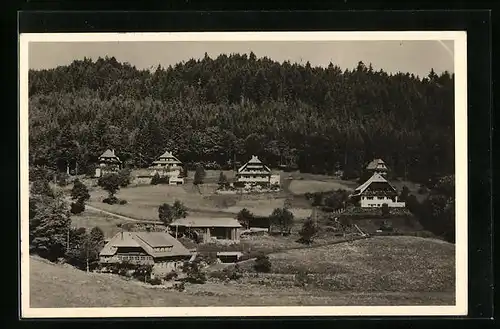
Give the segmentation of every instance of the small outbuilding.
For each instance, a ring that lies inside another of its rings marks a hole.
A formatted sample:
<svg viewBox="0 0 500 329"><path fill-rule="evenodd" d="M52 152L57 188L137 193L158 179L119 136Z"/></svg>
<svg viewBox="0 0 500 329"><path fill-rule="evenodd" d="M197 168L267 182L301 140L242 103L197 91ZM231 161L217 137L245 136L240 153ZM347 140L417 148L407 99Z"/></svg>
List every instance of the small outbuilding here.
<svg viewBox="0 0 500 329"><path fill-rule="evenodd" d="M175 221L168 225L172 234L177 237L190 237L195 239L199 242L206 243L214 241L227 242L239 242L239 231L242 227L236 219L232 218L183 218Z"/></svg>

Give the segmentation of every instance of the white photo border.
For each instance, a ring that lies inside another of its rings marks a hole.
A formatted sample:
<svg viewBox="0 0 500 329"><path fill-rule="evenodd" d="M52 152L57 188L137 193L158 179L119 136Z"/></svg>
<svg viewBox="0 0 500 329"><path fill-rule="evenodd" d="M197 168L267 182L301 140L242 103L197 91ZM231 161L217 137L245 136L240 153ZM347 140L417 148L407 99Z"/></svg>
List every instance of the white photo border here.
<svg viewBox="0 0 500 329"><path fill-rule="evenodd" d="M172 32L150 33L22 33L19 37L19 105L20 208L21 278L21 310L20 314L22 318L85 318L134 317L197 317L304 316L450 316L467 315L468 297L468 252L467 229L468 206L467 147L467 52L465 31L386 31L382 32L368 31L354 32ZM455 298L455 305L449 306L317 306L211 307L115 307L93 308L30 308L29 232L28 227L29 223L28 204L29 197L28 168L28 84L29 58L28 53L30 42L104 42L117 41L122 42L171 41L337 41L346 41L419 40L454 41L455 105L455 156L456 228L455 259L456 263Z"/></svg>

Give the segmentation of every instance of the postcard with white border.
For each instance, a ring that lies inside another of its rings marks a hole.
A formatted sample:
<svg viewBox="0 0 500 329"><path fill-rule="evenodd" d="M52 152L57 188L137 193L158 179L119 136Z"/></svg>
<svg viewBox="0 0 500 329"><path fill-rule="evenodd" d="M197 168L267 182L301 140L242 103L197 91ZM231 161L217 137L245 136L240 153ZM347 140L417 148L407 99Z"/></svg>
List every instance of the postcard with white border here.
<svg viewBox="0 0 500 329"><path fill-rule="evenodd" d="M20 33L20 68L21 318L277 316L422 316L467 314L467 82L466 32L451 31L357 32L37 33Z"/></svg>

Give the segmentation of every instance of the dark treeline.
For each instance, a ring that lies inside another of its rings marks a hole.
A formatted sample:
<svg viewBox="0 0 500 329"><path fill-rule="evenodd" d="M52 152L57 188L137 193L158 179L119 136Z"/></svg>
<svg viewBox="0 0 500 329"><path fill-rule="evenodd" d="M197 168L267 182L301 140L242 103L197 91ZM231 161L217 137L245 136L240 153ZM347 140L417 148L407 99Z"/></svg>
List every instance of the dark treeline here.
<svg viewBox="0 0 500 329"><path fill-rule="evenodd" d="M30 163L64 168L68 162L72 167L77 161L80 168L88 167L105 148L113 148L125 162L138 167L146 166L167 149L174 152L184 162L213 161L223 164L234 159L243 162L253 153L273 166L281 164L296 165L304 172L329 173L342 168L349 177L356 177L364 165L375 157L384 159L396 175L421 181L435 174L442 175L454 172L454 76L446 72L439 75L432 70L427 77L421 78L408 73L388 74L382 70L376 71L360 62L355 69L343 71L332 63L327 68L273 61L267 58L257 59L252 52L249 56L235 54L184 62L168 68L159 67L155 71L139 70L129 64L117 62L115 58L84 59L54 69L29 72L30 113Z"/></svg>

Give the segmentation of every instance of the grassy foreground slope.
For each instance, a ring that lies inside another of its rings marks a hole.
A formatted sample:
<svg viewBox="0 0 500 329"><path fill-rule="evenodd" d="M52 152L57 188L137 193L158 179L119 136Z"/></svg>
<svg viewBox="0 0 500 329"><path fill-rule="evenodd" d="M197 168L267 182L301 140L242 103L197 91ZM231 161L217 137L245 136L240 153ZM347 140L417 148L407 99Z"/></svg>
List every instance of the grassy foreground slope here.
<svg viewBox="0 0 500 329"><path fill-rule="evenodd" d="M367 239L313 248L290 250L269 255L272 265L271 271L276 274L309 273L315 285L328 290L339 291L387 291L454 292L455 286L455 245L440 240L408 236L374 237ZM253 260L242 262L242 267L249 271L253 269Z"/></svg>
<svg viewBox="0 0 500 329"><path fill-rule="evenodd" d="M280 306L307 305L330 306L383 305L451 305L455 304L454 283L454 245L439 241L412 237L377 237L350 243L312 249L295 250L271 255L274 273L256 277L246 277L237 282L222 283L218 282L208 282L202 285L187 285L184 292L155 289L138 282L128 281L116 276L93 273L88 274L68 266L57 265L36 257L30 257L30 307L140 307L211 306ZM290 273L305 267L319 278L322 284L303 287L294 286L293 282L278 282L282 280L293 280L293 274L290 279L283 278L284 273Z"/></svg>

